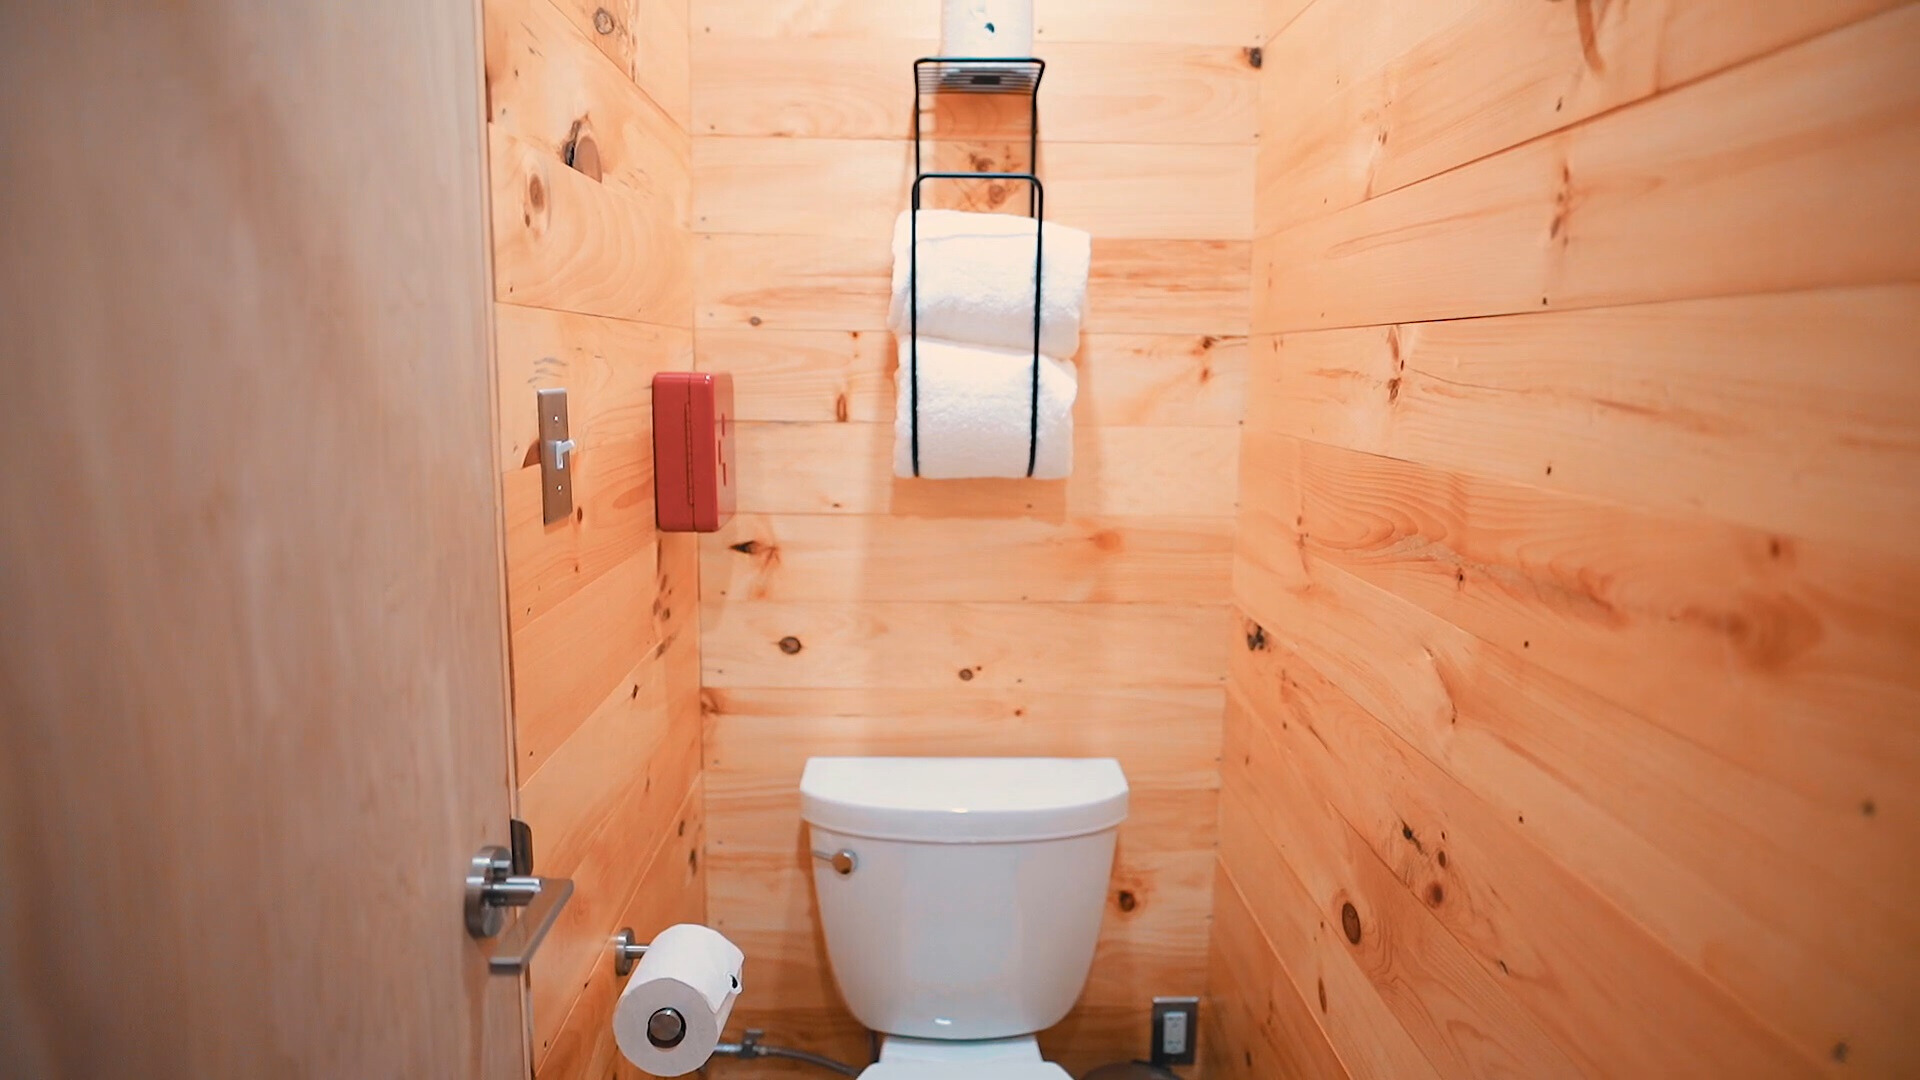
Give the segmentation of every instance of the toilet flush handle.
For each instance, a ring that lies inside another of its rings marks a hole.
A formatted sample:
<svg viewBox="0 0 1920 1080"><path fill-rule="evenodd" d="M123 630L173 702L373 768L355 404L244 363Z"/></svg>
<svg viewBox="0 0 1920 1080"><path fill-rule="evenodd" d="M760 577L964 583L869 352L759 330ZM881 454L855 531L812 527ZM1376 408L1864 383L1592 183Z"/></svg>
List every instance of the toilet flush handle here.
<svg viewBox="0 0 1920 1080"><path fill-rule="evenodd" d="M850 850L842 849L831 854L820 851L812 851L812 856L816 859L829 863L835 872L841 876L848 876L858 868L858 857Z"/></svg>

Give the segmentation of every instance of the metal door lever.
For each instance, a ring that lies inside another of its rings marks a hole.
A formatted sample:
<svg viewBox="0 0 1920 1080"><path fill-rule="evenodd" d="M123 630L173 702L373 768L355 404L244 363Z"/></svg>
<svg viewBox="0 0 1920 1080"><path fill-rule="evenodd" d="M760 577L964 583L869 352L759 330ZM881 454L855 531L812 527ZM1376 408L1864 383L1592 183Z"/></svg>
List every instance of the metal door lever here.
<svg viewBox="0 0 1920 1080"><path fill-rule="evenodd" d="M520 916L495 945L489 960L489 971L496 974L518 974L526 968L573 893L574 883L568 878L545 878L515 871L531 869L531 836L520 822L514 822L517 852L501 846L485 846L473 857L466 880L465 915L467 930L475 939L488 939L501 935L508 907L524 908Z"/></svg>

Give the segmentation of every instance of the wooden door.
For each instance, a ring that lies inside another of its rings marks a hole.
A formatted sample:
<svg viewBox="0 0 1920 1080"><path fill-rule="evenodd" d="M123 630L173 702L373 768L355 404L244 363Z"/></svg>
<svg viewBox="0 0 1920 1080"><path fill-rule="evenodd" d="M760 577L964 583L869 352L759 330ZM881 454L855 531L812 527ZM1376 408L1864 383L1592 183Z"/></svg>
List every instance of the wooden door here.
<svg viewBox="0 0 1920 1080"><path fill-rule="evenodd" d="M489 976L460 910L465 862L482 843L505 843L510 804L501 568L492 439L481 88L472 0L108 3L24 0L0 13L0 435L0 874L0 1072L10 1077L487 1078L526 1074L520 981Z"/></svg>

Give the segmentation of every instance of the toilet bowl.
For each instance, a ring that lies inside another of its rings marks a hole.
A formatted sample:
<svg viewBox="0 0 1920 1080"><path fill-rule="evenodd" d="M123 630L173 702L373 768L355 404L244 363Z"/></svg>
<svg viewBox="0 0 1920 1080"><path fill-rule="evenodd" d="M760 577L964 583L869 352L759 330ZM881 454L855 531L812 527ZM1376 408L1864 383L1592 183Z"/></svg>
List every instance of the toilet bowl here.
<svg viewBox="0 0 1920 1080"><path fill-rule="evenodd" d="M1068 1080L1064 1070L1043 1061L1034 1034L1064 1019L1085 985L1096 943L1112 866L1116 831L1127 812L1128 782L1113 759L995 758L839 758L812 758L801 779L803 817L808 825L819 914L835 979L850 1010L867 1027L885 1035L879 1062L861 1074L867 1080Z"/></svg>

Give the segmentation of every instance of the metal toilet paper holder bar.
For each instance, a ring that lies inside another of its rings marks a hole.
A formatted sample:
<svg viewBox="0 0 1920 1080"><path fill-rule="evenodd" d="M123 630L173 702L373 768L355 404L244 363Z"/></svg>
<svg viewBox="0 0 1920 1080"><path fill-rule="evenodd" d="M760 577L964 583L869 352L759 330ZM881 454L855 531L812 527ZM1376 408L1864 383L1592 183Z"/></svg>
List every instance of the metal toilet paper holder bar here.
<svg viewBox="0 0 1920 1080"><path fill-rule="evenodd" d="M638 943L633 930L629 927L623 927L613 936L612 947L616 975L623 977L630 974L639 960L649 949L650 945Z"/></svg>

